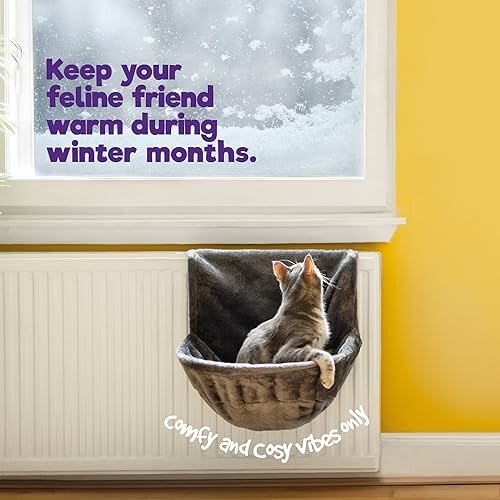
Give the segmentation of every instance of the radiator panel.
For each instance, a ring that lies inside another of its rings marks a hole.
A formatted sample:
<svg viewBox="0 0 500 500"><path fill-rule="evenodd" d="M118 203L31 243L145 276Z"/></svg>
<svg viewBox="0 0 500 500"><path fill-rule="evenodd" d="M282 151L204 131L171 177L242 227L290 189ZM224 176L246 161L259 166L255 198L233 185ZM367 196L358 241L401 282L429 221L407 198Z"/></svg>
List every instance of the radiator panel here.
<svg viewBox="0 0 500 500"><path fill-rule="evenodd" d="M297 430L278 432L251 432L231 426L212 411L192 388L175 356L175 349L187 332L187 265L185 253L176 252L149 253L17 254L0 254L0 381L0 474L87 473L91 474L126 473L178 474L182 473L275 474L279 472L329 475L350 471L373 471L379 467L379 382L380 290L378 253L360 253L358 287L360 329L364 344L353 370L334 403L311 423ZM311 433L318 437L333 428L361 403L370 417L370 425L345 434L340 444L317 453L295 454L286 465L272 459L263 460L223 454L215 445L204 451L175 432L166 430L162 424L164 417L175 414L196 428L207 424L222 437L229 437L241 443L247 440L266 443L299 442Z"/></svg>

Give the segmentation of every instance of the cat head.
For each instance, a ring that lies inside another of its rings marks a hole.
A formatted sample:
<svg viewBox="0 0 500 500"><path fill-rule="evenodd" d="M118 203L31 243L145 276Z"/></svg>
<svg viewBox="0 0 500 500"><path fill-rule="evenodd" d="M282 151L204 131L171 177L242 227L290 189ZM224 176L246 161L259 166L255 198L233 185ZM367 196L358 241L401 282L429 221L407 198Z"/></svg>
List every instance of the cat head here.
<svg viewBox="0 0 500 500"><path fill-rule="evenodd" d="M323 276L315 264L312 257L309 253L301 263L293 264L289 266L280 261L273 261L273 268L274 274L279 283L280 288L284 296L293 294L299 299L314 298L318 296L322 296L322 288Z"/></svg>

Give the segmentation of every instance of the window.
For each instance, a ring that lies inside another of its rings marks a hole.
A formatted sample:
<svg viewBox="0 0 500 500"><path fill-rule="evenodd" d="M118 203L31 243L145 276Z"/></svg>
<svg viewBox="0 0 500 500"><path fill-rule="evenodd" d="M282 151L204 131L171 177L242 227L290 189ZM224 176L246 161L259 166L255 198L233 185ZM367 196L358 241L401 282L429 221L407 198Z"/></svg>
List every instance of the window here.
<svg viewBox="0 0 500 500"><path fill-rule="evenodd" d="M8 137L6 163L10 189L0 191L1 223L8 224L11 233L21 232L19 221L32 220L34 232L59 241L134 242L205 242L368 241L388 239L399 220L393 217L392 130L392 7L389 0L279 0L275 1L183 0L88 0L84 2L61 0L5 0L6 35L24 48L20 84L8 88L9 104L18 133ZM101 81L73 68L111 68ZM102 103L113 91L123 97L118 107ZM114 160L110 148L135 150ZM373 228L384 229L376 237Z"/></svg>

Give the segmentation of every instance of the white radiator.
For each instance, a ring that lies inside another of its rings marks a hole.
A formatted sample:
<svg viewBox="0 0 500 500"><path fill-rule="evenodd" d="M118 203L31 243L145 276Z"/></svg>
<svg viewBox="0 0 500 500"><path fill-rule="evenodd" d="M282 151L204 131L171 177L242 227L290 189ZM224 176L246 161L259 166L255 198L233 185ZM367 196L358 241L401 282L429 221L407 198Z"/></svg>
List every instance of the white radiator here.
<svg viewBox="0 0 500 500"><path fill-rule="evenodd" d="M360 328L363 346L354 368L335 402L313 422L295 431L273 432L251 432L233 427L215 414L201 399L189 383L175 355L175 349L187 332L187 263L185 254L177 252L0 254L0 475L63 473L115 474L120 473L182 474L285 474L332 475L348 472L377 470L379 463L379 397L380 295L379 254L360 252L358 287ZM277 460L223 454L216 444L205 451L176 432L167 430L162 424L165 417L175 415L195 427L206 425L223 437L242 443L251 438L253 443L300 442L310 434L319 437L350 417L349 410L363 405L371 423L344 434L339 444L316 452L301 454L296 452L285 465Z"/></svg>

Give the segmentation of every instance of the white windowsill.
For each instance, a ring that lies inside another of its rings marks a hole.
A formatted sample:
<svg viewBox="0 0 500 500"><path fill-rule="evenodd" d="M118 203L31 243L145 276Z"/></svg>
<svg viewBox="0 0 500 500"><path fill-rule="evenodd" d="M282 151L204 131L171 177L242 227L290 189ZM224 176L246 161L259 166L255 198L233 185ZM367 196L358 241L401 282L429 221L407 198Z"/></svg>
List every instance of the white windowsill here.
<svg viewBox="0 0 500 500"><path fill-rule="evenodd" d="M250 212L228 212L223 210L202 215L185 213L141 214L55 214L34 215L21 213L0 215L0 244L186 244L215 243L219 244L298 243L335 243L388 242L399 225L405 224L405 219L388 214L336 214L314 213L281 213L275 209Z"/></svg>

